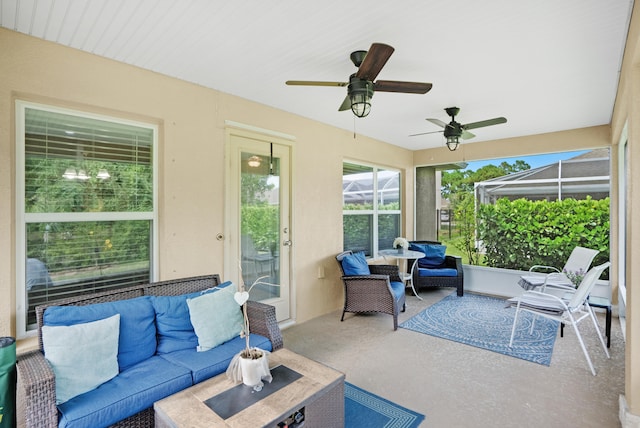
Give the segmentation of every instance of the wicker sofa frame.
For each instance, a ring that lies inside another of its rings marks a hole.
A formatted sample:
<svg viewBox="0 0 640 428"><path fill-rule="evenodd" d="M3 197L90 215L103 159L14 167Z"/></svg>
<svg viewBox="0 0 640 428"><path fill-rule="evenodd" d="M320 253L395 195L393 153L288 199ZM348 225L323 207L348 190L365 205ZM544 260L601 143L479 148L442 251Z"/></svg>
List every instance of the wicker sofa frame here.
<svg viewBox="0 0 640 428"><path fill-rule="evenodd" d="M18 388L19 411L24 411L23 417L26 427L53 428L58 426L58 413L55 402L55 380L53 370L44 358L41 328L43 324L43 314L48 306L75 305L80 306L129 299L147 295L156 296L173 296L205 290L221 283L219 274L208 275L163 281L138 285L120 289L101 292L60 300L50 304L38 306L36 309L39 349L18 356L17 362ZM252 332L270 338L274 351L283 347L283 338L276 319L274 306L248 300L247 311ZM154 411L151 407L117 423L112 427L154 428Z"/></svg>
<svg viewBox="0 0 640 428"><path fill-rule="evenodd" d="M378 312L393 315L394 330L397 330L398 324L397 318L400 311L404 312L406 309L404 293L400 298L396 300L390 285L390 281L402 282L399 273L398 265L369 265L371 275L364 275L346 276L342 267L342 259L347 255L354 253L351 251L346 251L337 255L336 259L341 270L345 293L344 305L341 320L342 322L346 312L357 313Z"/></svg>
<svg viewBox="0 0 640 428"><path fill-rule="evenodd" d="M414 286L418 291L422 288L437 287L451 287L456 288L458 296L463 296L464 292L464 278L462 264L462 259L458 256L446 255L443 268L449 268L457 270L457 276L420 276L417 266L412 273L409 269L408 273L412 274L412 278ZM441 245L440 241L410 241L410 244L432 244ZM409 267L413 266L414 258L408 261L407 266Z"/></svg>

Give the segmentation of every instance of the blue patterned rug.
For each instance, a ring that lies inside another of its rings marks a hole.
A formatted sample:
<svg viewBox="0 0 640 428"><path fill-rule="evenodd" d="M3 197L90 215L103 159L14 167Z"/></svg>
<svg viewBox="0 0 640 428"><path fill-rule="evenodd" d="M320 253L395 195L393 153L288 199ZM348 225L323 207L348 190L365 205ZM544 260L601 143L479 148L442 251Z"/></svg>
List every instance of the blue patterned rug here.
<svg viewBox="0 0 640 428"><path fill-rule="evenodd" d="M416 428L424 420L425 416L405 408L376 395L366 391L345 381L345 428Z"/></svg>
<svg viewBox="0 0 640 428"><path fill-rule="evenodd" d="M400 327L425 334L446 339L549 366L556 338L559 322L540 317L536 318L534 331L531 335L529 330L534 316L530 313L521 311L512 347L508 347L516 308L505 308L505 300L491 297L466 293L462 298L453 293L401 324Z"/></svg>

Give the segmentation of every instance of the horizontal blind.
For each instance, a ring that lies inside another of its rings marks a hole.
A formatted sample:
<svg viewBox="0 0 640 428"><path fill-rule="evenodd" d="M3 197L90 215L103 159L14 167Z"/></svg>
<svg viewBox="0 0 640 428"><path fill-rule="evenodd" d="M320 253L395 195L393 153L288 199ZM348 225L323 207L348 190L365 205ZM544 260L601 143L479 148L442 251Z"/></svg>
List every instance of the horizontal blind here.
<svg viewBox="0 0 640 428"><path fill-rule="evenodd" d="M25 290L27 307L26 324L31 328L35 327L35 306L70 297L150 282L153 239L154 197L153 172L154 128L58 111L26 107L24 114L24 132L25 244L26 255Z"/></svg>
<svg viewBox="0 0 640 428"><path fill-rule="evenodd" d="M127 124L71 115L63 113L27 108L25 114L25 213L53 212L152 211L152 171L153 129Z"/></svg>

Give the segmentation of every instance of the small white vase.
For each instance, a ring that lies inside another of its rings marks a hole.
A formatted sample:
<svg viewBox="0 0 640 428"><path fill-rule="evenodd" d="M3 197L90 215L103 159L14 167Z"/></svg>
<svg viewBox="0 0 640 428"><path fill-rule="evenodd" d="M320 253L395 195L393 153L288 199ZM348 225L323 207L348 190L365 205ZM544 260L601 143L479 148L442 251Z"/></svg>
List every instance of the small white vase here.
<svg viewBox="0 0 640 428"><path fill-rule="evenodd" d="M262 358L254 359L240 358L240 365L243 383L248 386L254 387L263 385L262 380L266 379L271 382L271 378L267 355L263 352Z"/></svg>

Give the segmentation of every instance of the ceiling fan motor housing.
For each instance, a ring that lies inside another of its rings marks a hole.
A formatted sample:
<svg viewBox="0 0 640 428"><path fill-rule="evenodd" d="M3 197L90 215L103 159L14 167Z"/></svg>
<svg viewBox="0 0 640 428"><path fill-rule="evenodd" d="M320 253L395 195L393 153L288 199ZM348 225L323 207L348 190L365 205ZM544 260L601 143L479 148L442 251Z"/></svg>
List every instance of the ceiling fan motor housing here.
<svg viewBox="0 0 640 428"><path fill-rule="evenodd" d="M463 130L462 125L454 120L452 120L444 129L444 136L447 137L460 137L462 134Z"/></svg>
<svg viewBox="0 0 640 428"><path fill-rule="evenodd" d="M373 82L364 79L358 78L354 73L350 77L350 82L348 86L348 95L353 95L361 93L365 95L370 99L373 95L374 91L374 87Z"/></svg>

